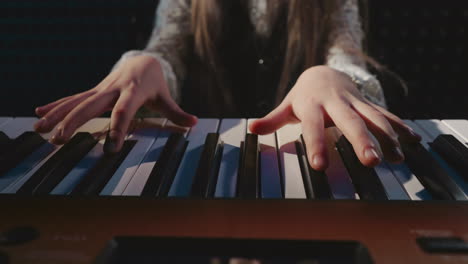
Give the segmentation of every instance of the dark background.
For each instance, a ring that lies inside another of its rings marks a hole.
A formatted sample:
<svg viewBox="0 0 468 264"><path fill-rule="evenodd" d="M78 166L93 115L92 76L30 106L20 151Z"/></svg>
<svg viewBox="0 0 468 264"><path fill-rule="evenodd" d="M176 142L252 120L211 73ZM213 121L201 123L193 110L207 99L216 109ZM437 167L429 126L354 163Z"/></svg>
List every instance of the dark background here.
<svg viewBox="0 0 468 264"><path fill-rule="evenodd" d="M0 5L0 116L33 116L35 107L65 96L92 88L103 79L124 52L131 49L143 49L152 28L157 1L149 0L1 0ZM367 13L367 46L369 54L400 76L408 85L409 91L406 96L395 79L386 74L377 73L383 84L390 109L404 118L468 118L467 66L468 22L468 4L467 0L433 1L394 0L390 1L368 0L369 8L361 13Z"/></svg>

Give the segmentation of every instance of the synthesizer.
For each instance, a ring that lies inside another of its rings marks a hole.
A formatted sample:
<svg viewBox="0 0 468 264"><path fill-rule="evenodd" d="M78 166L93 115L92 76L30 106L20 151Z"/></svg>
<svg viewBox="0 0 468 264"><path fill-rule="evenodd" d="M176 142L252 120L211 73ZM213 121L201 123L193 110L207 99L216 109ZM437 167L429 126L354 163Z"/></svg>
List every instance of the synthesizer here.
<svg viewBox="0 0 468 264"><path fill-rule="evenodd" d="M121 152L111 155L103 153L104 138L109 125L109 118L95 118L80 127L70 141L62 146L55 146L46 140L54 133L40 134L33 132L33 125L38 119L31 117L0 117L0 207L2 211L0 225L0 263L325 263L468 263L468 147L468 120L404 120L423 138L420 144L401 144L406 158L403 164L382 163L372 169L360 164L349 142L334 128L326 129L330 166L323 172L315 171L308 165L300 125L288 125L269 135L254 135L248 132L248 124L254 119L202 119L192 128L179 127L162 118L150 118L133 122Z"/></svg>

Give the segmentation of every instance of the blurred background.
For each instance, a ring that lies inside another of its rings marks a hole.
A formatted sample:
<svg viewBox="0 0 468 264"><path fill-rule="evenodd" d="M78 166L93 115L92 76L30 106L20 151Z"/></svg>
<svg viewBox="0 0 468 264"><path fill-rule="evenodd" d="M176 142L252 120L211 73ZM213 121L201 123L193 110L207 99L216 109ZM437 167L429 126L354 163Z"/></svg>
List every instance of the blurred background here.
<svg viewBox="0 0 468 264"><path fill-rule="evenodd" d="M33 116L35 107L72 94L92 88L102 80L125 51L144 47L152 29L157 0L1 0L0 8L0 116ZM397 74L405 81L409 89L407 95L395 79L386 74L376 73L383 84L390 109L404 118L459 118L468 119L468 59L467 47L468 41L468 4L467 0L434 1L414 0L416 1L396 0L389 1L367 0L367 8L362 9L367 36L366 43L368 53Z"/></svg>

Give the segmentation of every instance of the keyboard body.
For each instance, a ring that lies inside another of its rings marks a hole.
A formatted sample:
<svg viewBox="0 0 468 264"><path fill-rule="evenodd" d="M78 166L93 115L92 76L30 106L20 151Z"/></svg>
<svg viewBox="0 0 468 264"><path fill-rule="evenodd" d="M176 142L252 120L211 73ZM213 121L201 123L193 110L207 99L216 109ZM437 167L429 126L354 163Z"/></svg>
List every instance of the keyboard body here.
<svg viewBox="0 0 468 264"><path fill-rule="evenodd" d="M454 253L451 249L431 253L423 250L417 242L418 238L457 238L468 242L468 203L464 200L427 199L424 195L418 197L418 192L427 192L425 186L415 189L415 183L410 180L406 182L398 181L407 195L405 199L389 199L385 201L360 198L365 196L357 192L352 196L346 197L346 191L340 192L336 182L329 178L333 197L326 200L314 199L300 191L283 187L281 197L264 197L270 195L261 191L257 199L215 194L209 198L176 195L172 185L166 196L150 197L131 194L137 190L142 194L144 187L133 182L147 160L142 156L138 162L131 163L121 173L120 182L115 183L109 193L104 193L116 176L114 175L97 195L70 195L70 191L59 191L66 183L60 182L49 194L33 195L18 194L27 179L20 184L20 176L0 190L0 207L2 211L0 225L0 262L11 263L101 263L98 258L112 239L118 236L236 239L260 239L292 241L358 241L368 249L373 263L468 263L468 254L464 250ZM419 133L423 132L423 145L432 141L437 135L450 133L464 143L468 124L467 120L406 120ZM0 129L13 139L23 132L31 130L34 118L6 118L0 118ZM22 227L33 228L35 237L23 242L11 243L2 242L8 231ZM283 152L291 154L282 140L280 131L276 138L280 174L288 176L287 158L281 156ZM220 128L224 120L220 120L215 131L221 135L226 151L235 136L223 134ZM106 129L102 118L99 127L82 126L81 131L88 131L97 136ZM462 191L466 191L463 179L458 175L452 175ZM156 138L148 144L143 156L148 157L152 146L159 143ZM142 136L133 130L128 138L143 141ZM385 165L392 174L398 180L396 169L390 165ZM295 183L290 178L283 176L282 185ZM391 196L392 191L383 180L387 196ZM190 131L179 130L190 140ZM129 174L133 176L123 185L122 180ZM179 164L179 170L184 162L183 157ZM185 149L187 154L190 147L189 142ZM52 151L43 158L50 158ZM297 134L289 138L297 139ZM173 184L177 183L177 173ZM156 128L166 130L165 126ZM336 172L330 171L329 177ZM222 164L217 171L222 171ZM260 153L266 149L261 147ZM46 138L51 135L41 135ZM262 190L268 188L262 185Z"/></svg>

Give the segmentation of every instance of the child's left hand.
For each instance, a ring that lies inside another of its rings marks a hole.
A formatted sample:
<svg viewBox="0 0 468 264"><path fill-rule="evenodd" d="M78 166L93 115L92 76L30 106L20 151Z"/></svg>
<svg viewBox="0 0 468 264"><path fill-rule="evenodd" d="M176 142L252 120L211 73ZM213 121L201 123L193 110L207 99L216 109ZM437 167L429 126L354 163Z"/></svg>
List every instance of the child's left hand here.
<svg viewBox="0 0 468 264"><path fill-rule="evenodd" d="M271 133L289 123L296 123L301 122L303 135L306 146L309 163L315 170L325 170L328 165L326 149L325 132L326 127L335 126L340 129L353 146L355 152L362 164L372 167L378 164L383 157L390 162L398 163L404 160L399 141L399 137L406 141L419 141L420 137L399 118L383 108L372 103L363 97L349 76L345 74L326 66L316 66L307 70L298 78L297 82L278 107L264 117L251 124L251 131L258 134L266 134Z"/></svg>

